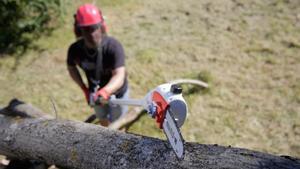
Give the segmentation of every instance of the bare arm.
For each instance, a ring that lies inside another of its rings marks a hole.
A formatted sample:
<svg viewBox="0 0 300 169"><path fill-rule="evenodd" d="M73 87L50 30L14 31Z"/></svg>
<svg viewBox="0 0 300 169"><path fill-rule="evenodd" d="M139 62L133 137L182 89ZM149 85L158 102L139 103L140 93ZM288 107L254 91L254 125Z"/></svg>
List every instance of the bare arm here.
<svg viewBox="0 0 300 169"><path fill-rule="evenodd" d="M76 66L68 66L68 71L71 77L76 83L77 85L83 89L84 88L86 88L85 84L84 84L81 76Z"/></svg>
<svg viewBox="0 0 300 169"><path fill-rule="evenodd" d="M112 94L118 90L120 88L121 88L125 80L126 72L125 67L123 66L118 68L117 68L112 71L112 77L108 83L103 87L107 93L111 95Z"/></svg>

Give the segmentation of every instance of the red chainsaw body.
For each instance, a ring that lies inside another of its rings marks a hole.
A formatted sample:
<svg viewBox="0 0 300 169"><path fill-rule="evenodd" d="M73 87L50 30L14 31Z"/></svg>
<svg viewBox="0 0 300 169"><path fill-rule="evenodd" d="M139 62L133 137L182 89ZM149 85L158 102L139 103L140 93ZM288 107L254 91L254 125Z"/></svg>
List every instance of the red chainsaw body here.
<svg viewBox="0 0 300 169"><path fill-rule="evenodd" d="M154 91L152 97L153 102L156 104L156 116L155 118L159 128L162 129L162 125L164 120L166 111L168 106L168 103L160 93L156 91Z"/></svg>

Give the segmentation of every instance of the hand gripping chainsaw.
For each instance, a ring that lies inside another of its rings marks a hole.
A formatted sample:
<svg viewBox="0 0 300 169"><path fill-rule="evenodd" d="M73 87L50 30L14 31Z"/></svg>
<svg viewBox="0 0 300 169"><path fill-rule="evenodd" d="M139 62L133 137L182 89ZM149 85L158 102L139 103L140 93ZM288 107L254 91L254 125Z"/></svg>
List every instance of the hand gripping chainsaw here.
<svg viewBox="0 0 300 169"><path fill-rule="evenodd" d="M183 124L187 116L188 111L186 102L182 96L182 88L175 84L166 83L159 86L152 90L148 93L146 95L143 99L117 99L116 97L112 96L109 101L110 104L125 105L138 106L142 106L148 113L153 119L154 117L159 128L163 130L170 144L176 155L180 159L182 159L184 155L184 141L180 132L180 128Z"/></svg>

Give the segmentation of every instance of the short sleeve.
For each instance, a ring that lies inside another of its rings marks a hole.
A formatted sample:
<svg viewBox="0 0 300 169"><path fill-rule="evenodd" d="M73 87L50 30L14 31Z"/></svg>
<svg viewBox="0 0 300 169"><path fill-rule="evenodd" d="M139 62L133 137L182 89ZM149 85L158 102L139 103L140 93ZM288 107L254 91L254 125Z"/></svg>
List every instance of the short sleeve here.
<svg viewBox="0 0 300 169"><path fill-rule="evenodd" d="M76 66L75 59L74 60L75 54L74 56L75 51L74 53L75 47L74 49L74 44L70 46L68 50L67 57L67 65L70 66Z"/></svg>
<svg viewBox="0 0 300 169"><path fill-rule="evenodd" d="M111 45L110 44L111 48L112 56L114 57L114 61L115 61L112 66L113 69L115 69L119 67L125 66L125 53L123 47L120 42L115 39L113 39Z"/></svg>

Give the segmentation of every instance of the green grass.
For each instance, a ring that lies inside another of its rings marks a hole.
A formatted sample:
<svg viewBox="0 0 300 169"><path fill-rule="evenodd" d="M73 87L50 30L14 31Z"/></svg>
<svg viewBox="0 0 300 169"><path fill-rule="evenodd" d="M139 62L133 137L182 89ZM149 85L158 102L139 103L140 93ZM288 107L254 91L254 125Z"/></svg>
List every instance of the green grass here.
<svg viewBox="0 0 300 169"><path fill-rule="evenodd" d="M210 88L206 90L189 85L184 85L184 95L189 106L189 115L181 130L186 141L210 144L230 145L278 154L282 154L300 157L299 143L300 139L300 89L299 85L300 77L299 37L300 31L298 13L300 5L298 1L285 1L277 0L272 3L267 1L209 1L185 0L145 1L137 0L123 1L119 0L113 1L103 0L96 3L102 7L107 20L110 34L117 38L123 43L127 56L127 67L132 98L141 98L150 90L162 83L181 78L192 78L202 80L209 83ZM73 14L76 10L77 5L84 1L77 0L73 6L70 1L64 18L65 24L59 28L50 36L36 40L37 48L30 50L22 56L11 56L0 59L0 105L6 105L11 99L15 97L32 104L51 114L53 110L51 102L51 97L56 102L59 118L83 121L92 111L85 103L83 94L68 75L65 62L68 45L75 40L72 32ZM130 128L129 132L166 139L161 130L157 129L155 122L149 116L144 115Z"/></svg>

